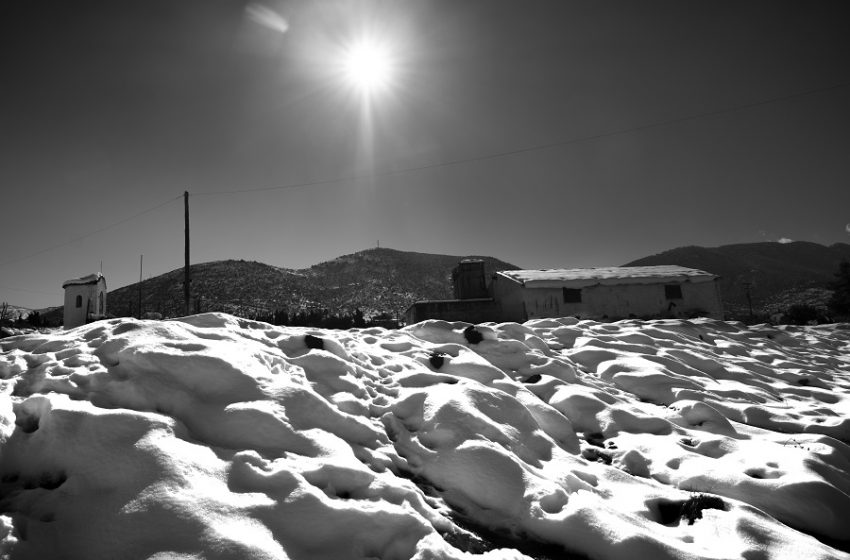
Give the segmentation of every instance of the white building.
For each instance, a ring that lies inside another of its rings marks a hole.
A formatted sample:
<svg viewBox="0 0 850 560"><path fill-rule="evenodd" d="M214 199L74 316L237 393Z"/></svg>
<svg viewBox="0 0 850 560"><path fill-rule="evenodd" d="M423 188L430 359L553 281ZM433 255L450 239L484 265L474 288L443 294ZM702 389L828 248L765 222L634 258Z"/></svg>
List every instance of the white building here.
<svg viewBox="0 0 850 560"><path fill-rule="evenodd" d="M684 318L703 316L722 319L723 315L719 287L718 276L703 271L665 264L661 266L502 271L495 274L491 287L494 300L499 304L502 320L521 322L534 318L572 316L590 319L655 318Z"/></svg>
<svg viewBox="0 0 850 560"><path fill-rule="evenodd" d="M106 315L106 294L107 290L105 279L101 273L95 273L78 279L68 280L62 284L65 291L64 304L64 328L71 328L82 325Z"/></svg>

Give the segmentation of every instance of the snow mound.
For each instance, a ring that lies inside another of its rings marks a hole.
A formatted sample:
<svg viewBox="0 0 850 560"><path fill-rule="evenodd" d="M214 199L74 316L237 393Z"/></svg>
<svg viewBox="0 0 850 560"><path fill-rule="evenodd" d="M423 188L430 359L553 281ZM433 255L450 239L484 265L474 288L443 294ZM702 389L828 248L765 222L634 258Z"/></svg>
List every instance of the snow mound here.
<svg viewBox="0 0 850 560"><path fill-rule="evenodd" d="M62 332L11 337L0 342L0 558L21 559L310 559L707 558L850 558L850 461L850 330L840 325L778 328L708 320L624 321L608 324L566 318L478 326L429 320L395 332L382 329L339 331L278 327L217 313L162 322L113 319Z"/></svg>

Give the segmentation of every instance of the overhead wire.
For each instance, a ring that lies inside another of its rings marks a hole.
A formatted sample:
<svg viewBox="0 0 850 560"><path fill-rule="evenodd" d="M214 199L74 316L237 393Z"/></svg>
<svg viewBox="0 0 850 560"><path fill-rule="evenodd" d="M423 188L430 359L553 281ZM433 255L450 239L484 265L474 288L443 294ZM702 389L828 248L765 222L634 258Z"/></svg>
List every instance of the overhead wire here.
<svg viewBox="0 0 850 560"><path fill-rule="evenodd" d="M66 241L40 250L30 254L0 262L0 266L4 266L24 261L56 249L67 246L81 240L103 232L123 224L144 215L154 211L183 197L182 194L176 197L171 198L155 206L146 209L118 221L85 234L73 238Z"/></svg>
<svg viewBox="0 0 850 560"><path fill-rule="evenodd" d="M244 194L320 186L404 174L501 158L587 142L681 123L744 110L788 100L848 87L850 82L844 82L829 86L816 88L711 111L707 111L602 133L519 148L511 150L398 169L390 169L327 179L251 188L214 191L190 191L190 196L206 196ZM163 207L182 198L181 194L108 225L73 238L29 254L0 262L0 266L18 263L71 244L111 229ZM27 291L14 288L5 288L10 290Z"/></svg>
<svg viewBox="0 0 850 560"><path fill-rule="evenodd" d="M194 196L205 196L243 194L300 188L333 184L384 177L489 160L587 142L681 123L744 110L819 93L850 87L850 81L829 86L802 91L725 108L693 114L617 130L520 148L499 152L398 169L394 169L351 175L330 179L291 183L280 185L231 190L190 192Z"/></svg>
<svg viewBox="0 0 850 560"><path fill-rule="evenodd" d="M40 295L45 295L54 296L62 293L57 291L55 292L50 292L33 290L17 288L1 285L0 284L0 289L8 290ZM18 307L23 307L21 306L15 306Z"/></svg>

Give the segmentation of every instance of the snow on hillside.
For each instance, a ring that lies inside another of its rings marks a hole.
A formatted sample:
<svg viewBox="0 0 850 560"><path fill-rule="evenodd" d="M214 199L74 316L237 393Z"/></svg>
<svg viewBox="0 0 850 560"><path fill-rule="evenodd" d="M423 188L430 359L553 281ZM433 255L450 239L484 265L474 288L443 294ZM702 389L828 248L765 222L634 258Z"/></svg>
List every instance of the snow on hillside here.
<svg viewBox="0 0 850 560"><path fill-rule="evenodd" d="M15 559L348 559L654 558L848 559L847 549L850 528L850 330L837 326L774 328L708 320L601 323L563 319L476 326L430 320L401 330L324 331L270 326L218 313L162 322L113 319L62 332L8 338L0 342L0 556Z"/></svg>

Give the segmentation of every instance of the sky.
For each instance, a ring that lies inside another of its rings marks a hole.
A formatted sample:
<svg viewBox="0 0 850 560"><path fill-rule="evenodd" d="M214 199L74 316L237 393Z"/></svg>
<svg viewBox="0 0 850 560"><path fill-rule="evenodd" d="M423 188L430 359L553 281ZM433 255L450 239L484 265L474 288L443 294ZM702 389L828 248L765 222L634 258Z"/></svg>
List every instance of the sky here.
<svg viewBox="0 0 850 560"><path fill-rule="evenodd" d="M850 241L850 47L841 2L519 1L485 0L350 1L122 0L5 0L0 6L0 232L0 300L32 309L62 304L62 281L102 270L111 290L139 280L141 254L145 279L183 266L184 190L189 192L192 263L241 258L296 269L372 247L457 255L490 255L524 268L613 266L679 246L798 240L828 244ZM366 37L389 51L392 70L386 87L366 95L340 71L346 51Z"/></svg>

